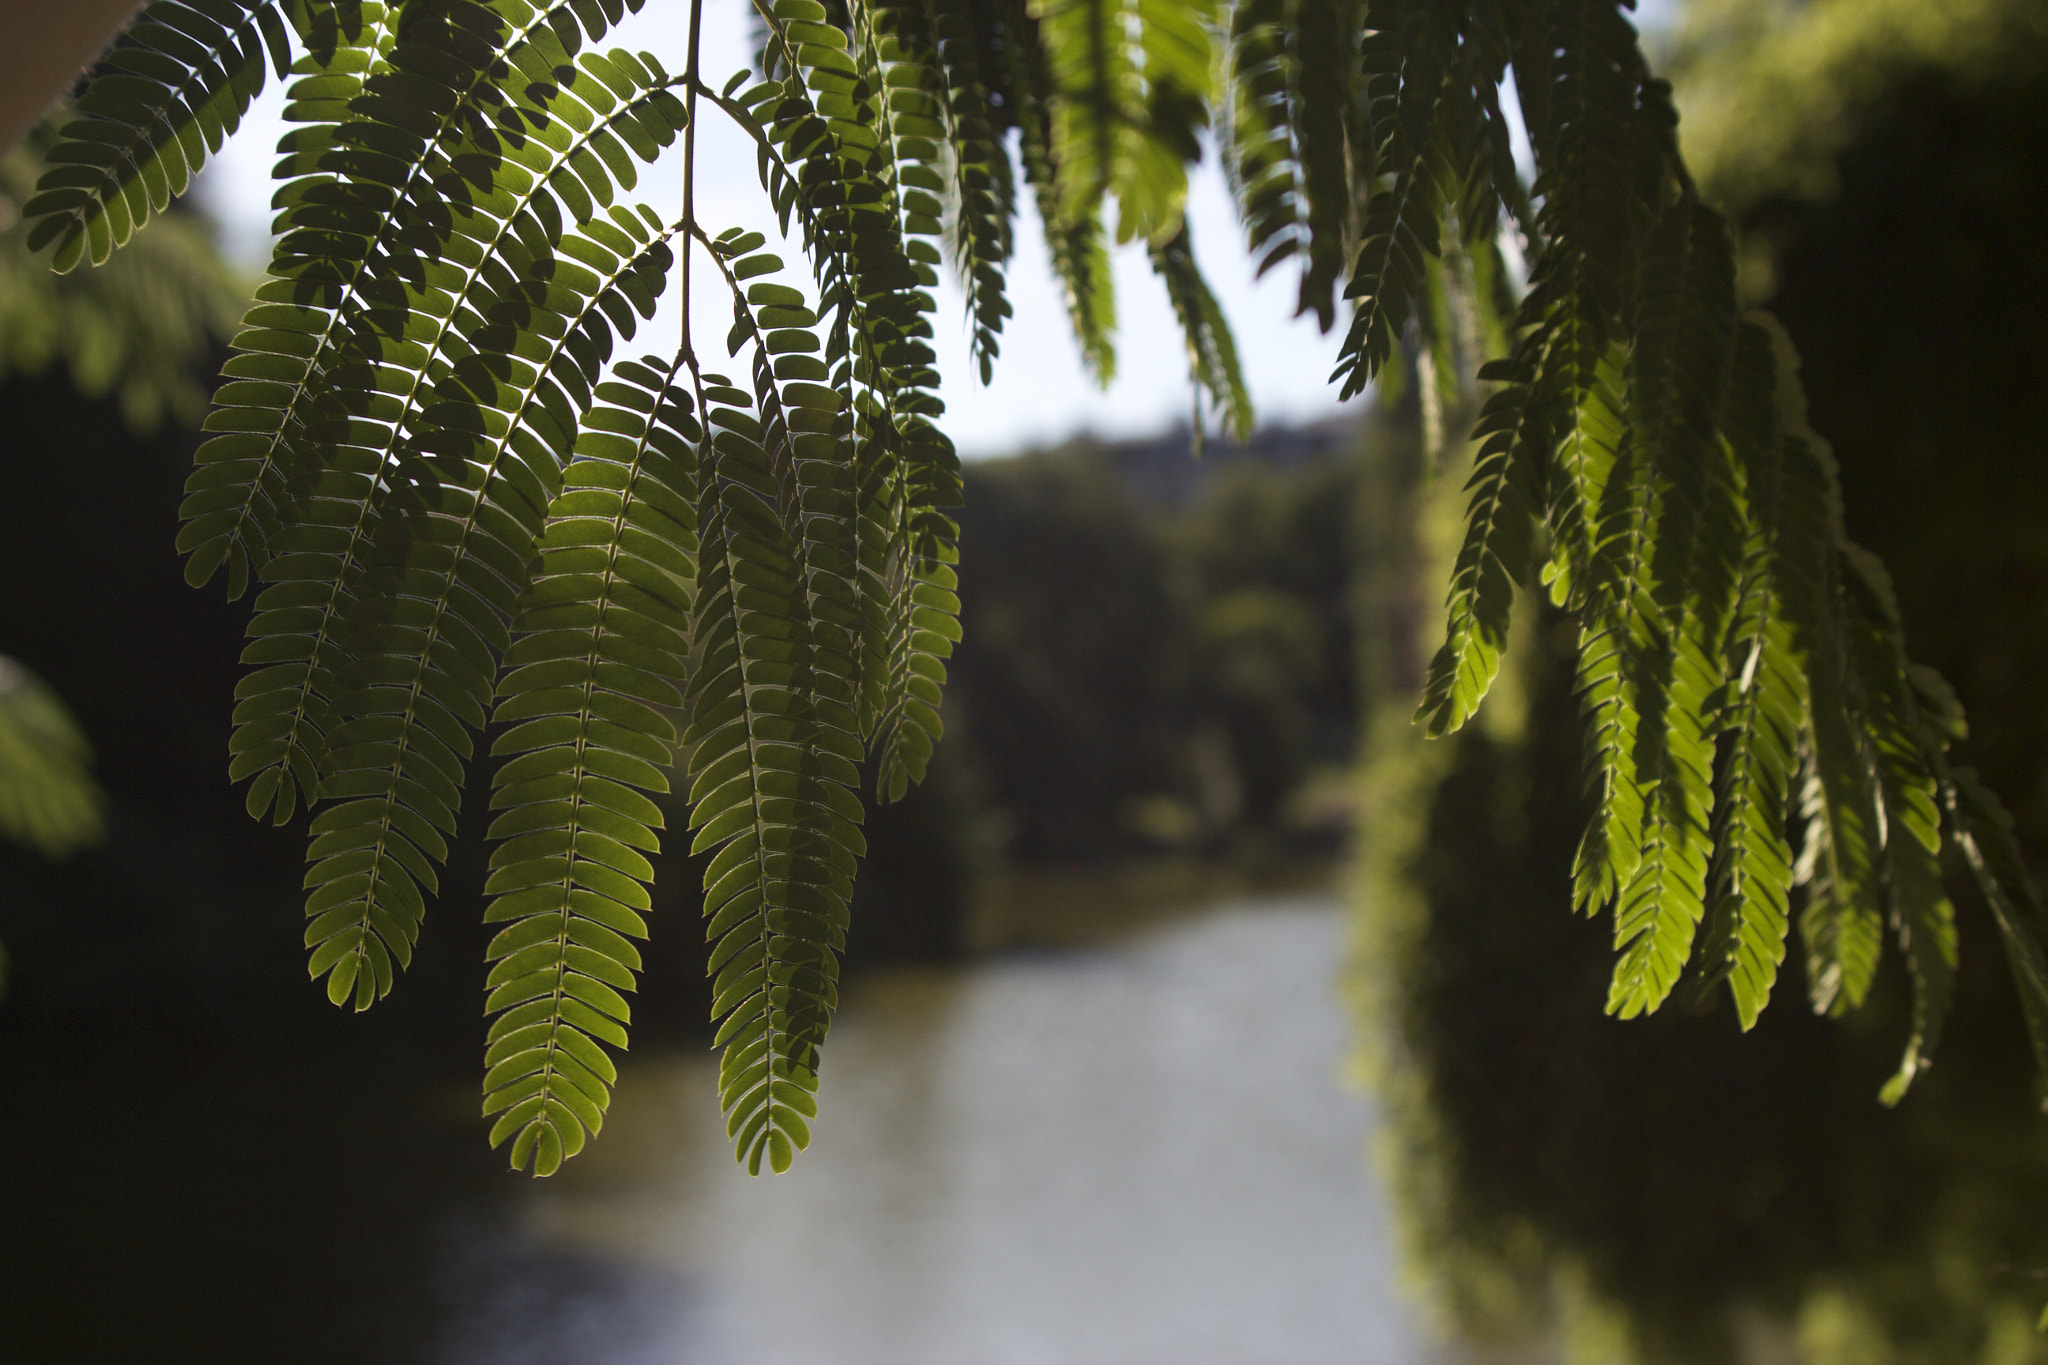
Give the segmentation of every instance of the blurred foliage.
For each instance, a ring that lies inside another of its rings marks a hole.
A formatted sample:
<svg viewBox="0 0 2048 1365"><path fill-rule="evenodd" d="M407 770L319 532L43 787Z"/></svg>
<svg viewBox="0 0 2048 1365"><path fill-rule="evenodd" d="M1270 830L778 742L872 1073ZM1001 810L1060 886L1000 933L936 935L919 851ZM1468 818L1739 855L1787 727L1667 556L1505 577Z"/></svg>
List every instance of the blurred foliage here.
<svg viewBox="0 0 2048 1365"><path fill-rule="evenodd" d="M1883 974L1867 1009L1843 1022L1779 1007L1743 1035L1725 998L1624 1022L1601 1012L1611 952L1607 927L1572 915L1566 885L1583 802L1567 636L1554 623L1531 630L1526 716L1440 745L1395 735L1374 760L1371 818L1395 817L1372 833L1358 971L1377 1019L1392 1028L1373 1070L1389 1115L1384 1139L1407 1255L1444 1325L1466 1340L1524 1343L1555 1332L1573 1362L1803 1360L1813 1365L2048 1360L2031 1331L2045 1251L2037 1212L2048 1195L2048 1146L2024 1099L2028 1067L2021 1022L2000 962L1983 952L1964 959L1960 1004L1939 1063L1897 1110L1875 1102L1909 1020L1904 972ZM1964 931L1991 932L1981 908L1968 904Z"/></svg>
<svg viewBox="0 0 2048 1365"><path fill-rule="evenodd" d="M1739 210L1772 196L1821 201L1840 188L1839 155L1853 142L1868 138L1901 85L1935 72L1973 83L2031 78L2041 45L2048 40L2048 8L2016 0L1747 0L1686 0L1681 22L1658 66L1677 85L1684 149L1696 181L1708 196Z"/></svg>
<svg viewBox="0 0 2048 1365"><path fill-rule="evenodd" d="M63 702L33 674L14 661L0 655L0 835L53 857L62 857L97 842L102 835L101 794L89 773L90 748ZM0 999L6 994L8 961L4 944L0 944Z"/></svg>
<svg viewBox="0 0 2048 1365"><path fill-rule="evenodd" d="M1875 1100L1908 1023L1908 983L1896 968L1881 974L1869 1008L1849 1021L1825 1022L1783 1002L1745 1036L1723 998L1623 1024L1599 1011L1611 950L1604 927L1572 917L1566 887L1583 806L1579 726L1559 625L1535 622L1521 675L1526 701L1495 697L1479 732L1428 745L1407 729L1400 696L1375 714L1363 780L1355 984L1370 1038L1363 1060L1388 1105L1387 1153L1412 1269L1456 1336L1513 1343L1551 1334L1572 1361L2018 1362L2048 1359L2033 1329L2048 1272L2039 1211L2048 1195L2048 1127L2025 1105L2029 1070L2018 1007L1983 907L1959 866L1945 869L1963 921L1958 1003L1937 1064L1895 1112ZM1851 536L1881 554L1894 573L1910 649L1953 681L1974 727L1963 754L2012 807L2029 850L2048 850L2048 463L2036 455L2048 415L2034 335L2048 302L2048 250L2039 231L2048 184L2048 18L2032 4L1703 3L1691 7L1677 62L1687 153L1743 226L1745 289L1777 312L1802 351L1813 424L1835 442ZM1418 535L1368 543L1360 599L1396 600L1414 577L1439 582L1446 559L1429 540L1449 478L1424 487L1381 471ZM1361 646L1397 657L1417 647L1398 613L1381 612Z"/></svg>
<svg viewBox="0 0 2048 1365"><path fill-rule="evenodd" d="M97 841L101 834L100 795L89 774L90 748L63 702L36 677L14 661L0 655L0 834L59 858Z"/></svg>
<svg viewBox="0 0 2048 1365"><path fill-rule="evenodd" d="M1107 860L1167 851L1224 858L1283 848L1333 848L1343 813L1317 804L1318 778L1349 762L1356 709L1349 598L1348 542L1353 506L1351 461L1336 457L1287 468L1211 450L1198 491L1186 502L1145 499L1119 473L1114 450L1085 445L968 467L961 588L964 640L953 662L947 705L948 738L934 762L973 826L969 839L984 855L1041 864Z"/></svg>
<svg viewBox="0 0 2048 1365"><path fill-rule="evenodd" d="M206 225L190 213L174 213L108 269L63 276L50 273L46 259L28 252L19 210L45 168L40 155L52 140L53 119L0 158L0 382L13 375L33 377L60 363L79 394L115 402L130 433L151 434L168 419L196 427L209 395L199 376L236 320L245 292L221 261ZM62 699L25 667L0 655L0 834L50 857L62 857L99 841L102 834L102 794L89 775L90 747ZM30 424L9 421L10 443L18 459L35 451L74 450L81 432L57 433L55 441L35 441ZM7 960L0 949L0 993L5 991Z"/></svg>
<svg viewBox="0 0 2048 1365"><path fill-rule="evenodd" d="M102 269L59 275L50 272L47 253L30 254L26 246L27 225L19 213L45 168L39 155L50 143L59 120L53 117L0 159L0 380L11 374L34 376L61 362L79 391L90 397L112 396L130 430L147 435L169 421L197 427L210 395L199 377L236 325L249 290L220 259L207 224L188 210L169 213Z"/></svg>

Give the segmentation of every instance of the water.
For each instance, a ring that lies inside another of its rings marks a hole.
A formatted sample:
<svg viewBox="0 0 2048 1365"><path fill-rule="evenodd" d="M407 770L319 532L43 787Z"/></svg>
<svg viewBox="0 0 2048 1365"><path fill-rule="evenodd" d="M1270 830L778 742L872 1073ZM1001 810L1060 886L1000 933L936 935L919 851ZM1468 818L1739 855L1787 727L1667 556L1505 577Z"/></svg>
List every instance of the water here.
<svg viewBox="0 0 2048 1365"><path fill-rule="evenodd" d="M1336 908L1309 898L1238 904L1170 921L1113 943L853 981L828 1046L816 1141L787 1176L749 1180L731 1161L716 1108L711 1056L643 1027L601 1139L549 1182L507 1175L475 1116L473 980L461 974L458 1027L432 1021L433 978L371 1016L338 1020L317 1046L253 1026L232 1035L123 1026L83 1036L0 1019L0 1192L0 1359L39 1362L289 1360L295 1365L889 1365L1398 1365L1426 1358L1390 1285L1390 1238L1366 1159L1369 1105L1337 1083L1347 1031L1333 988L1341 940Z"/></svg>
<svg viewBox="0 0 2048 1365"><path fill-rule="evenodd" d="M1346 1031L1332 987L1340 949L1337 915L1325 901L1305 900L1224 908L1117 947L999 961L963 972L883 976L851 992L830 1041L814 1145L783 1178L747 1180L732 1163L715 1109L712 1065L698 1056L643 1060L626 1069L603 1140L554 1180L519 1194L511 1238L500 1233L452 1254L472 1301L447 1327L445 1365L511 1365L568 1358L607 1365L1117 1365L1408 1362L1419 1354L1406 1312L1392 1290L1387 1220L1364 1161L1369 1106L1337 1084Z"/></svg>

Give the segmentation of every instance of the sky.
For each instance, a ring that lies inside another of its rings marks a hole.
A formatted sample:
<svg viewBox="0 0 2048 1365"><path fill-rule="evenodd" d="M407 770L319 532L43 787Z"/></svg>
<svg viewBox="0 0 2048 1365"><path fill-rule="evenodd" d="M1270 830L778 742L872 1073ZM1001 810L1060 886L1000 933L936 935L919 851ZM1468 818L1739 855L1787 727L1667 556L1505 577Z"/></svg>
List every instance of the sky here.
<svg viewBox="0 0 2048 1365"><path fill-rule="evenodd" d="M986 457L1051 445L1080 434L1117 438L1149 436L1190 418L1192 400L1179 324L1138 243L1117 250L1113 264L1119 320L1117 376L1105 392L1085 374L1071 336L1061 295L1049 268L1040 225L1026 195L1008 279L1011 307L992 384L983 388L970 356L963 298L949 271L942 268L935 345L947 414L942 424L965 457ZM1234 328L1260 424L1299 424L1337 414L1336 391L1328 382L1341 336L1320 334L1313 320L1292 317L1298 276L1288 262L1254 282L1226 182L1212 150L1191 176L1187 215L1198 259ZM236 135L203 173L195 192L222 225L224 243L237 262L255 270L268 261L272 150L286 126L281 119L284 85L272 80ZM697 214L712 235L733 224L779 236L758 179L752 147L715 109L703 105L698 138ZM683 69L687 6L654 1L616 28L603 46L652 51L671 72ZM747 61L744 0L711 0L705 7L702 66L714 88ZM680 144L645 174L629 197L671 217L681 208ZM715 362L731 319L730 302L701 289L693 306L693 331ZM680 314L672 299L622 352L673 352ZM794 268L802 253L790 248L781 253Z"/></svg>

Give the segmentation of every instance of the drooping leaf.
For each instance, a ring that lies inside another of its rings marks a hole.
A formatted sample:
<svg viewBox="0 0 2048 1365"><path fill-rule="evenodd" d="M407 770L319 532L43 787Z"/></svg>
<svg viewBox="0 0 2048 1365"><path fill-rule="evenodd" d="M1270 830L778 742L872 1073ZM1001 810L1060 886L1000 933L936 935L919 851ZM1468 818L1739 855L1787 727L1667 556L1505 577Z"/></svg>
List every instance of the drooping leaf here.
<svg viewBox="0 0 2048 1365"><path fill-rule="evenodd" d="M696 466L701 434L691 398L678 384L681 354L665 365L654 356L618 365L586 415L540 538L538 568L523 596L497 689L496 722L507 727L492 749L506 760L494 776L492 837L502 841L493 856L486 921L505 924L492 941L485 1115L497 1115L492 1142L511 1141L511 1165L548 1175L599 1129L617 1071L599 1043L624 1048L628 1019L622 992L632 988L642 959L632 940L646 936L647 891L664 816L649 795L667 792L677 736L672 717L682 704L695 573Z"/></svg>

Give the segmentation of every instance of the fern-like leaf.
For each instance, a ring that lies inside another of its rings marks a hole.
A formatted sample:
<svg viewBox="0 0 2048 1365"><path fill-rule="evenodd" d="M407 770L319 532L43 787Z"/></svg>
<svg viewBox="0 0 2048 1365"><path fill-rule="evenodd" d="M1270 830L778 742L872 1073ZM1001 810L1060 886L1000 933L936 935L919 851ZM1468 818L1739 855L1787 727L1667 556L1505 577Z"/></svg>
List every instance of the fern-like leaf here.
<svg viewBox="0 0 2048 1365"><path fill-rule="evenodd" d="M1788 935L1792 856L1785 833L1806 703L1806 678L1774 571L1774 549L1780 536L1784 478L1783 441L1776 405L1777 366L1768 334L1753 324L1743 324L1736 337L1724 431L1742 477L1751 526L1724 661L1723 695L1712 704L1726 747L1717 782L1708 940L1703 950L1703 989L1726 980L1743 1030L1753 1027L1772 992Z"/></svg>
<svg viewBox="0 0 2048 1365"><path fill-rule="evenodd" d="M929 77L915 16L893 11L871 61L856 24L852 92L836 107L844 118L819 122L811 113L839 95L825 85L840 56L831 39L811 43L785 0L769 20L788 63L818 87L768 84L740 96L745 119L760 128L764 182L800 225L824 298L834 305L822 348L825 365L799 375L807 357L775 355L773 376L803 378L813 413L791 412L757 357L754 387L759 408L771 429L787 417L797 446L851 436L851 462L818 449L790 466L799 482L824 480L804 493L805 506L860 508L852 538L830 517L808 518L807 574L814 602L828 606L813 625L821 660L840 660L857 687L860 730L873 738L879 792L896 796L922 775L937 733L943 658L959 635L951 597L954 526L940 509L958 503L959 477L951 447L929 421L941 411L929 344L930 262L908 238L900 255L881 254L873 232L839 203L886 203L921 170L908 153L924 154L919 135L943 130L928 104L900 92ZM775 353L774 339L810 317L796 291L766 283L750 286L736 317L732 343L763 342L759 357ZM892 171L857 128L867 128L886 109L900 159ZM929 232L937 221L903 190L904 226ZM839 415L827 414L815 384L829 380L841 393ZM751 250L757 243L731 238L718 247L729 256ZM858 617L858 639L842 638L836 623ZM802 155L805 169L793 177L782 169L790 154Z"/></svg>
<svg viewBox="0 0 2048 1365"><path fill-rule="evenodd" d="M1009 155L996 134L971 14L963 0L893 0L869 6L887 68L884 90L907 234L946 236L955 267L968 298L972 352L985 384L991 379L1003 323L1012 311L1005 295L1004 272L1010 253L1014 190Z"/></svg>
<svg viewBox="0 0 2048 1365"><path fill-rule="evenodd" d="M611 178L630 188L634 177L620 141L647 160L671 140L680 115L657 64L650 72L626 54L570 56L568 15L588 10L594 36L607 20L584 0L562 0L542 10L506 0L511 17L482 19L502 34L515 85L537 93L531 101L501 88L472 34L446 23L413 23L399 42L390 15L365 4L361 45L337 51L338 75L313 56L304 60L286 116L301 125L286 137L280 163L276 257L223 376L228 380L208 428L223 433L203 446L190 484L179 548L188 552L187 581L203 584L225 565L233 597L273 551L272 538L334 446L352 443L351 412L394 424L412 399L381 367L397 365L421 381L464 303L481 315L498 278L479 278L503 239L512 253L540 249L569 222L586 220L612 199ZM405 335L416 310L440 319L426 337ZM639 95L621 110L608 86Z"/></svg>
<svg viewBox="0 0 2048 1365"><path fill-rule="evenodd" d="M1117 200L1117 242L1164 240L1178 230L1186 195L1185 163L1198 154L1195 136L1204 126L1214 75L1209 31L1216 21L1215 0L1031 0L1031 14L1038 22L1052 84L1053 154L1058 168L1059 222L1073 223L1094 217L1105 194Z"/></svg>
<svg viewBox="0 0 2048 1365"><path fill-rule="evenodd" d="M291 63L292 27L308 38L316 13L333 23L336 8L306 0L151 0L97 65L60 140L46 155L51 164L22 213L36 221L26 243L32 252L54 242L53 268L68 272L84 259L98 266L186 188L211 154L218 152L265 84L267 54L281 79Z"/></svg>
<svg viewBox="0 0 2048 1365"><path fill-rule="evenodd" d="M1006 46L1010 91L1020 132L1021 159L1027 185L1032 189L1054 271L1064 293L1070 323L1086 368L1104 388L1115 378L1116 297L1098 210L1070 217L1062 207L1062 188L1077 173L1063 170L1054 112L1059 96L1038 24L1023 0L1013 0L1008 12L1009 26L1020 40Z"/></svg>
<svg viewBox="0 0 2048 1365"><path fill-rule="evenodd" d="M1233 338L1191 252L1183 202L1212 117L1259 270L1297 260L1300 310L1334 326L1339 279L1352 306L1334 379L1345 397L1404 372L1419 385L1428 444L1445 449L1489 358L1468 526L1420 719L1436 734L1467 721L1494 678L1541 515L1552 598L1575 616L1595 807L1573 871L1579 908L1615 907L1614 1013L1658 1008L1709 920L1703 982L1727 982L1747 1028L1773 989L1796 884L1814 1005L1842 1011L1869 991L1888 910L1915 983L1914 1027L1889 1102L1932 1055L1954 987L1954 917L1938 877L1945 836L1970 858L2001 925L2043 1061L2048 1063L2048 939L2000 810L1946 755L1964 725L1940 680L1910 667L1883 571L1845 540L1832 457L1806 425L1789 349L1761 322L1738 324L1726 225L1700 204L1677 148L1675 109L1611 0L756 0L759 77L704 84L695 4L685 76L596 44L636 0L155 0L99 67L26 214L59 269L104 259L185 186L274 68L292 77L275 201L278 249L228 365L184 506L188 577L259 592L230 748L252 812L283 822L314 804L307 932L311 968L337 1003L373 1003L409 957L487 717L505 725L495 791L488 1110L515 1166L551 1172L601 1125L628 1016L669 763L686 760L694 852L704 854L724 1108L741 1162L780 1171L806 1141L861 837L860 763L893 800L928 769L957 621L959 462L941 431L932 298L949 254L967 289L973 351L987 380L1003 325L1016 191L1005 137L1012 125L1085 363L1105 383L1115 370L1108 240L1144 240L1181 321L1196 390L1241 435L1252 421ZM815 290L778 282L759 233L702 234L690 189L676 228L625 198L705 106L752 138L769 206L801 243ZM688 330L672 363L612 364L662 291L676 230L703 244L732 296L740 383L704 372ZM1512 70L1536 160L1533 193L1517 178L1497 89ZM1532 270L1519 309L1502 282L1501 217L1521 229Z"/></svg>
<svg viewBox="0 0 2048 1365"><path fill-rule="evenodd" d="M1446 6L1420 5L1402 11L1399 20L1365 39L1363 61L1373 104L1385 106L1385 141L1377 156L1386 169L1387 185L1374 191L1365 205L1359 252L1344 296L1355 301L1353 317L1331 377L1345 399L1360 394L1389 358L1423 288L1426 258L1437 255L1444 207L1458 182L1437 122L1456 45L1455 19Z"/></svg>
<svg viewBox="0 0 2048 1365"><path fill-rule="evenodd" d="M488 1011L496 1012L487 1041L484 1113L495 1116L493 1145L511 1140L511 1166L549 1175L599 1129L617 1072L599 1042L624 1048L629 1014L622 992L633 988L653 868L642 853L658 852L662 813L648 794L666 792L677 737L669 717L681 707L695 570L696 448L701 435L689 396L676 385L682 355L665 365L653 356L616 366L585 418L540 540L538 568L520 604L494 719L509 726L492 751L508 758L494 777L492 837L504 841L493 857L486 921L505 924L491 943Z"/></svg>
<svg viewBox="0 0 2048 1365"><path fill-rule="evenodd" d="M1706 968L1705 984L1727 981L1742 1029L1752 1028L1769 999L1784 955L1789 923L1788 894L1793 872L1792 855L1784 834L1805 696L1804 681L1778 601L1760 581L1749 587L1727 659L1732 674L1724 685L1732 694L1714 708L1730 741L1716 793L1714 856L1710 875L1712 914L1708 941L1702 953Z"/></svg>
<svg viewBox="0 0 2048 1365"><path fill-rule="evenodd" d="M1799 919L1806 951L1809 998L1816 1011L1838 1013L1860 1004L1873 979L1881 946L1881 859L1883 840L1876 774L1851 687L1849 653L1842 621L1840 547L1843 543L1839 492L1830 450L1806 424L1804 400L1797 378L1797 360L1780 331L1772 336L1777 359L1783 471L1774 561L1778 587L1797 647L1807 660L1809 769L1801 801L1805 835L1794 878L1807 886L1807 904Z"/></svg>
<svg viewBox="0 0 2048 1365"><path fill-rule="evenodd" d="M1648 539L1647 563L1637 550L1628 577L1613 586L1629 603L1615 638L1628 641L1637 686L1634 765L1646 799L1641 861L1619 896L1616 929L1618 961L1608 1008L1626 1017L1655 1009L1669 993L1692 951L1694 933L1704 914L1713 794L1714 728L1711 704L1722 683L1722 637L1741 559L1740 514L1732 504L1732 476L1716 434L1733 332L1733 263L1724 227L1713 211L1681 199L1666 212L1647 244L1639 300L1638 336L1630 405L1636 429L1630 438L1647 467L1646 506L1633 534Z"/></svg>
<svg viewBox="0 0 2048 1365"><path fill-rule="evenodd" d="M1363 85L1359 49L1362 27L1358 5L1351 0L1305 0L1296 7L1298 72L1294 101L1307 256L1300 285L1298 313L1314 312L1323 331L1328 331L1335 321L1335 291L1342 277L1351 239L1347 230L1354 198L1353 154L1371 154L1370 140L1348 125L1348 114L1359 107L1358 93Z"/></svg>
<svg viewBox="0 0 2048 1365"><path fill-rule="evenodd" d="M2048 917L2012 831L2013 820L1995 794L1981 783L1971 768L1955 768L1945 794L1946 807L1956 823L1957 839L1997 924L2007 955L2036 1062L2038 1100L2048 1109L2048 946Z"/></svg>
<svg viewBox="0 0 2048 1365"><path fill-rule="evenodd" d="M1470 491L1465 538L1453 570L1446 641L1431 662L1416 720L1433 738L1458 730L1476 711L1496 675L1506 645L1515 591L1528 571L1543 461L1552 442L1549 415L1529 376L1537 360L1527 353L1483 371L1481 377L1501 384L1481 414L1474 436L1482 443L1467 487Z"/></svg>
<svg viewBox="0 0 2048 1365"><path fill-rule="evenodd" d="M921 781L943 728L939 709L946 676L945 660L961 637L956 571L958 527L943 509L960 503L958 460L944 434L920 418L910 418L888 444L888 454L872 466L863 505L861 551L868 617L871 730L878 798L900 801L911 784Z"/></svg>
<svg viewBox="0 0 2048 1365"><path fill-rule="evenodd" d="M1164 284L1185 338L1191 381L1198 395L1206 393L1228 434L1241 442L1250 436L1255 419L1229 323L1196 263L1186 224L1171 239L1150 249L1152 265Z"/></svg>
<svg viewBox="0 0 2048 1365"><path fill-rule="evenodd" d="M1600 469L1603 483L1580 490L1586 514L1587 558L1581 604L1579 692L1590 723L1589 752L1599 802L1579 851L1574 873L1576 903L1589 913L1627 891L1650 858L1649 837L1659 816L1652 808L1664 778L1662 735L1656 730L1664 709L1654 665L1668 665L1657 586L1658 472L1654 424L1642 421L1642 370L1632 357L1627 408L1596 384L1580 396L1580 403L1601 421L1605 410L1625 411L1633 421L1615 434L1619 444L1611 452L1579 451L1589 470ZM1617 922L1617 936L1631 942L1650 926L1639 917ZM1658 903L1654 885L1634 897L1636 909L1654 916ZM1645 736L1644 712L1651 715L1651 731Z"/></svg>
<svg viewBox="0 0 2048 1365"><path fill-rule="evenodd" d="M753 394L710 374L701 381L709 436L700 492L700 551L687 749L695 853L710 853L705 901L721 1062L720 1092L737 1155L752 1170L784 1170L809 1139L821 1046L837 1001L837 952L842 948L855 861L864 851L856 791L861 751L850 664L859 621L850 608L852 563L829 522L851 510L834 506L833 487L850 474L840 450L848 419L815 351L810 311L788 301L781 285L739 283L776 269L774 257L743 255L747 239L732 235L712 245L735 295L735 342L756 342ZM761 313L786 310L789 327L763 327Z"/></svg>
<svg viewBox="0 0 2048 1365"><path fill-rule="evenodd" d="M461 592L493 599L468 608L467 724L481 724L500 629L492 617L509 611L558 460L544 450L566 446L616 327L650 306L660 280L641 285L657 258L640 259L647 223L622 211L565 235L554 186L625 156L621 140L649 159L672 138L681 111L659 73L621 52L567 66L549 103L558 114L572 108L571 86L607 112L583 113L558 148L537 137L496 171L511 182L483 205L445 217L436 261L405 263L410 248L370 226L365 250L387 253L379 277L326 292L331 309L297 304L308 274L266 282L243 335L213 424L231 431L204 446L185 503L189 578L202 578L225 559L233 581L258 548L289 569L293 585L261 596L246 661L269 666L245 686L231 776L251 778L250 806L288 819L297 793L315 797L334 698L380 668L404 670L411 646L407 600L437 595L407 582L418 532L437 524L415 513L444 493L442 467L465 470L464 455L513 406L544 430L541 446L511 457L528 462L523 530L492 523L499 549L493 573L467 573ZM320 471L310 490L294 494L280 484L287 459ZM463 567L461 548L424 568L452 586ZM379 423L315 421L314 413L354 410L382 417ZM436 767L459 787L460 760L451 750ZM262 528L288 509L297 523L276 536ZM532 433L503 432L515 450L536 440ZM615 104L608 82L636 97ZM614 149L600 161L593 145Z"/></svg>
<svg viewBox="0 0 2048 1365"><path fill-rule="evenodd" d="M391 989L391 957L404 966L423 910L419 884L432 891L459 803L471 732L484 725L496 659L562 472L553 450L572 444L579 416L595 394L582 387L562 429L548 408L565 395L537 375L589 386L609 354L614 324L629 331L634 310L650 316L672 260L667 237L621 213L618 241L630 254L616 255L587 241L580 254L607 262L587 293L561 288L556 272L544 272L533 293L538 333L557 333L535 356L526 384L505 384L484 408L484 435L457 477L442 481L437 505L413 513L388 568L369 580L378 597L357 610L368 619L335 665L336 689L319 794L329 804L313 819L307 938L313 975L329 973L329 997L341 1004L353 983L359 1010ZM288 686L256 698L289 708L300 693ZM261 604L252 633L275 619ZM563 362L572 359L589 367L586 374Z"/></svg>
<svg viewBox="0 0 2048 1365"><path fill-rule="evenodd" d="M1232 186L1258 277L1302 248L1304 205L1293 135L1294 111L1289 98L1301 56L1293 49L1290 0L1240 0L1231 9L1228 50L1230 115L1218 128L1224 165Z"/></svg>
<svg viewBox="0 0 2048 1365"><path fill-rule="evenodd" d="M1582 373L1598 361L1619 325L1638 243L1654 207L1634 191L1630 161L1645 70L1631 30L1612 0L1560 0L1544 6L1514 48L1514 73L1539 171L1532 192L1543 204L1538 224L1545 244L1532 272L1531 292L1565 312Z"/></svg>
<svg viewBox="0 0 2048 1365"><path fill-rule="evenodd" d="M1883 873L1893 924L1915 986L1912 1028L1899 1070L1880 1093L1884 1103L1895 1104L1932 1057L1953 1000L1957 950L1954 911L1942 887L1938 859L1942 846L1937 763L1947 739L1923 720L1906 669L1903 637L1889 579L1875 557L1851 545L1844 557L1843 597L1853 683L1860 718L1871 745L1884 815Z"/></svg>

